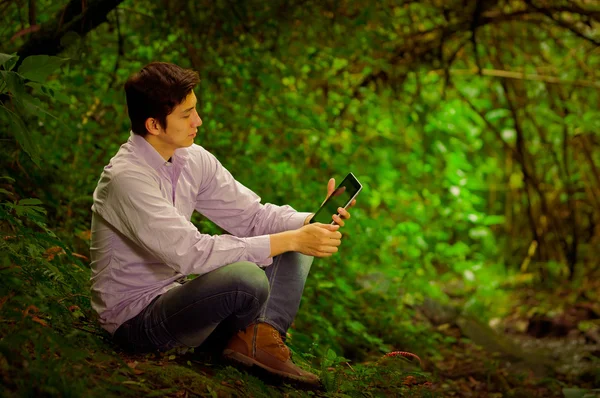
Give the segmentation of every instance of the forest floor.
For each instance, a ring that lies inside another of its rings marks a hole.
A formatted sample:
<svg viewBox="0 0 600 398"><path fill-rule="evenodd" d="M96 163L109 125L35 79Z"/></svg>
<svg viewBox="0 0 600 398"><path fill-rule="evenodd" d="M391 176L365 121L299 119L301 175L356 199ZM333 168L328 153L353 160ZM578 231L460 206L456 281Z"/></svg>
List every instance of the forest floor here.
<svg viewBox="0 0 600 398"><path fill-rule="evenodd" d="M520 347L525 347L549 353L550 358L558 358L554 366L539 358L528 361L517 355L509 359L504 354L492 353L461 336L460 327L444 327L446 335L460 338L455 344L439 347L440 358L434 361L424 360L424 369L412 367L401 359L381 359L377 356L370 361L327 368L323 389L307 389L272 378L254 370L248 371L234 367L214 356L198 354L142 357L124 356L126 363L139 378L137 386L144 395L161 390L166 395L181 397L205 396L220 397L234 396L269 397L273 396L292 397L309 396L394 397L398 396L427 397L441 396L462 397L580 397L592 398L600 396L598 376L600 344L588 344L583 339L559 338L537 339L523 334L510 337Z"/></svg>
<svg viewBox="0 0 600 398"><path fill-rule="evenodd" d="M59 347L49 347L46 353L25 340L31 354L29 358L15 358L0 338L0 380L6 389L0 389L0 396L50 396L245 397L380 397L412 396L417 397L449 396L454 397L544 397L591 398L600 396L600 302L589 291L600 291L600 282L588 282L580 291L554 289L554 294L532 289L520 289L513 292L514 311L504 319L485 323L460 315L445 323L431 324L431 329L444 335L442 342L429 350L433 355L414 352L421 357L422 363L375 353L362 362L351 362L334 354L326 358L325 366L315 369L310 364L316 359L295 351L294 358L297 364L321 374L323 388L313 389L269 377L255 370L247 370L222 361L216 354L193 352L180 355L173 352L142 355L131 355L119 352L114 345L82 326L83 334L99 342L96 346L69 342L71 334L63 332L66 342ZM49 326L39 324L40 333L48 333Z"/></svg>

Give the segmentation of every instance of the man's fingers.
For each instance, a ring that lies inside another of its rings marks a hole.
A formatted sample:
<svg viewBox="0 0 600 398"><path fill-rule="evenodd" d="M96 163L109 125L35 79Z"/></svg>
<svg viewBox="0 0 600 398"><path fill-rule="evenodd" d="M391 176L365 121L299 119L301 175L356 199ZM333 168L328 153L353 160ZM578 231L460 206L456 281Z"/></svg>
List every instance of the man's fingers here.
<svg viewBox="0 0 600 398"><path fill-rule="evenodd" d="M314 225L320 228L322 228L331 231L336 231L338 230L340 226L339 225L316 223L311 224Z"/></svg>
<svg viewBox="0 0 600 398"><path fill-rule="evenodd" d="M350 213L345 209L341 207L339 209L338 207L338 212L341 217L342 218L347 220L348 219L351 217Z"/></svg>
<svg viewBox="0 0 600 398"><path fill-rule="evenodd" d="M325 232L325 236L330 239L341 239L342 235L341 232L337 231L333 231L329 232Z"/></svg>
<svg viewBox="0 0 600 398"><path fill-rule="evenodd" d="M325 245L326 246L322 246L319 251L322 253L335 253L339 250L337 246L333 246Z"/></svg>

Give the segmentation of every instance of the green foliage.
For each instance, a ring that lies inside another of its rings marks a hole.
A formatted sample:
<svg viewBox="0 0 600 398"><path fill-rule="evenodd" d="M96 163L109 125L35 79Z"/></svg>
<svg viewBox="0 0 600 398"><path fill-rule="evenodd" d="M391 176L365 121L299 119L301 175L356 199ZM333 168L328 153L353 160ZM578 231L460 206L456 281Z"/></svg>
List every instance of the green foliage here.
<svg viewBox="0 0 600 398"><path fill-rule="evenodd" d="M348 361L342 357L338 357L334 350L328 349L324 357L321 362L321 379L324 387L326 391L331 392L336 392L340 389L342 382L343 376L344 378L343 372L338 369L337 371L335 370L341 363L345 363ZM331 367L334 371L332 373L330 370Z"/></svg>
<svg viewBox="0 0 600 398"><path fill-rule="evenodd" d="M82 373L72 370L73 364L82 360L82 352L76 350L76 345L67 342L69 338L79 337L78 344L97 346L99 341L88 339L72 327L85 323L93 330L99 330L91 321L95 319L90 308L87 290L89 275L89 270L47 226L45 218L46 211L38 199L31 198L12 202L6 201L0 202L0 275L0 312L2 319L11 320L0 324L0 335L4 336L0 344L0 361L5 363L13 381L9 383L11 390L19 391L24 395L37 395L42 394L76 396L88 388L83 381L75 382L71 378ZM38 380L39 384L31 384L26 380ZM18 372L22 377L15 377Z"/></svg>
<svg viewBox="0 0 600 398"><path fill-rule="evenodd" d="M567 277L593 279L598 243L599 94L595 74L600 58L587 38L597 37L597 22L578 7L548 4L550 14L536 13L524 1L491 3L478 28L476 49L470 39L475 2L298 2L271 1L157 2L125 2L107 15L107 21L84 38L72 31L60 39L65 50L60 57L37 55L22 59L15 55L31 36L11 36L23 29L21 6L6 9L7 28L0 57L0 175L13 177L0 179L0 301L2 340L0 366L12 375L26 374L9 386L25 395L68 393L71 380L94 380L71 368L80 346L107 347L90 306L87 259L80 257L89 250L91 196L101 171L129 134L122 83L149 61L162 60L197 69L202 79L197 91L199 112L204 121L196 142L214 153L238 180L261 195L263 202L288 203L298 210L315 211L324 197L326 181L353 172L365 186L343 232L342 250L332 258L315 260L290 340L297 353L308 352L312 367L321 368L328 394L353 394L379 383L381 393L402 393L403 370L356 365L353 372L343 360L366 361L397 348L437 355L434 344L455 344L456 338L432 331L420 308L426 299L459 306L464 313L486 320L502 316L511 308L507 288L562 285ZM151 394L147 383L129 379L115 370L113 393ZM38 23L51 22L65 2L38 2ZM203 233L215 234L224 232L201 215L192 219ZM49 391L37 391L27 377L42 377ZM215 395L219 387L198 387L202 394ZM71 393L87 391L83 383L73 383ZM273 392L259 385L256 396ZM555 23L559 14L569 18ZM532 24L539 16L545 24Z"/></svg>
<svg viewBox="0 0 600 398"><path fill-rule="evenodd" d="M17 141L36 164L40 166L40 149L36 139L37 135L24 121L31 117L52 116L44 109L45 107L38 99L27 92L26 86L34 88L36 92L55 98L56 94L53 88L42 84L65 60L61 58L44 55L26 57L16 71L12 71L19 57L12 55L0 53L0 66L5 69L0 71L0 95L5 94L11 101L0 101L0 114L2 118L9 126L9 130Z"/></svg>

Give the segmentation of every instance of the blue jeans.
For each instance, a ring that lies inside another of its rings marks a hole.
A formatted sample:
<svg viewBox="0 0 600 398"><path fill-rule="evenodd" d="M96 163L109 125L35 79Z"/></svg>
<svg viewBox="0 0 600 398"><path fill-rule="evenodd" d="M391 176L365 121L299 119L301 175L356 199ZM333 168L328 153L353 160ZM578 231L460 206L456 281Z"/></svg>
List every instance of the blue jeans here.
<svg viewBox="0 0 600 398"><path fill-rule="evenodd" d="M287 252L273 258L273 263L264 270L253 263L245 261L230 264L198 277L170 290L154 299L148 306L137 315L120 326L114 334L114 341L127 350L135 352L164 351L179 347L203 347L209 350L218 350L225 345L231 336L254 321L265 322L272 325L284 336L296 315L313 258L296 252Z"/></svg>

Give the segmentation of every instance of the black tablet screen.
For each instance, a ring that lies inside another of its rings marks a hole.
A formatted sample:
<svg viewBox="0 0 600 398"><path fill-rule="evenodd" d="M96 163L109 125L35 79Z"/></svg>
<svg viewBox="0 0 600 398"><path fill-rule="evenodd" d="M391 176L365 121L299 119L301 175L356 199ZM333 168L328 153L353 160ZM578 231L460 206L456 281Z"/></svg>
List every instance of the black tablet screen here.
<svg viewBox="0 0 600 398"><path fill-rule="evenodd" d="M360 186L358 182L350 173L336 189L323 205L321 207L310 221L312 223L317 222L327 224L333 223L332 215L338 214L338 207L344 207L359 190Z"/></svg>

